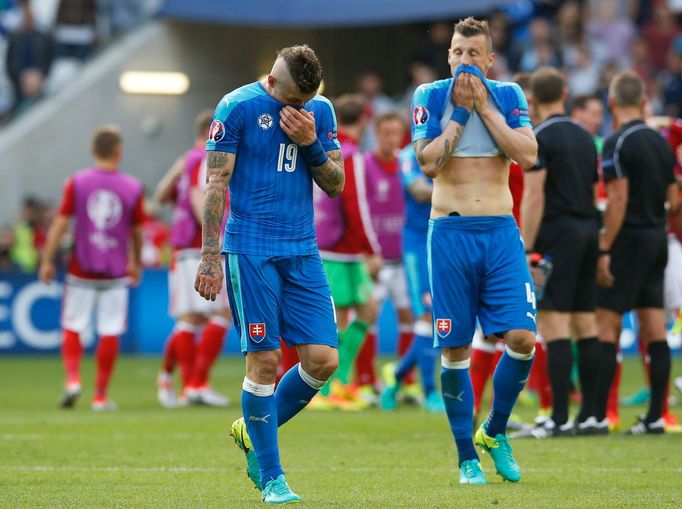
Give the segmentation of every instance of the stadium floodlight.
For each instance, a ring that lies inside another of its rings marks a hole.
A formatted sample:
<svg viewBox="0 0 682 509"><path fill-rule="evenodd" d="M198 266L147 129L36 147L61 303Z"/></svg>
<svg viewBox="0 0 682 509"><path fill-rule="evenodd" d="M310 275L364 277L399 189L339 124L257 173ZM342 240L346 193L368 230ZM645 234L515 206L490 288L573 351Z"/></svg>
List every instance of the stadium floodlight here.
<svg viewBox="0 0 682 509"><path fill-rule="evenodd" d="M119 82L121 89L125 92L131 94L183 95L189 90L190 82L189 78L185 73L179 72L159 72L137 71L126 71L121 76Z"/></svg>

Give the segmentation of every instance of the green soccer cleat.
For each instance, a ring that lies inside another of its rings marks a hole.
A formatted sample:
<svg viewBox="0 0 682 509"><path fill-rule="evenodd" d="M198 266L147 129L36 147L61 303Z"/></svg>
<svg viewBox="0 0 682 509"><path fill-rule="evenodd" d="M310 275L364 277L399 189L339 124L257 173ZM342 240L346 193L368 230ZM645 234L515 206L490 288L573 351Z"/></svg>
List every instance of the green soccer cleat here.
<svg viewBox="0 0 682 509"><path fill-rule="evenodd" d="M487 484L487 481L481 467L478 459L465 460L460 466L460 475L459 484L473 484L478 485Z"/></svg>
<svg viewBox="0 0 682 509"><path fill-rule="evenodd" d="M445 407L442 396L438 392L434 390L427 396L424 402L424 407L427 412L432 413L445 413Z"/></svg>
<svg viewBox="0 0 682 509"><path fill-rule="evenodd" d="M399 387L396 383L396 385L387 386L381 395L380 402L380 406L382 410L389 411L395 410L397 406L397 396Z"/></svg>
<svg viewBox="0 0 682 509"><path fill-rule="evenodd" d="M262 492L262 500L264 503L273 505L282 504L299 503L302 499L289 488L284 475L280 475L276 479L272 479L267 482Z"/></svg>
<svg viewBox="0 0 682 509"><path fill-rule="evenodd" d="M261 483L259 464L247 431L246 425L243 417L241 417L233 422L229 435L234 439L236 445L245 453L247 465L247 475L258 490L263 490Z"/></svg>
<svg viewBox="0 0 682 509"><path fill-rule="evenodd" d="M496 468L496 472L504 479L511 482L518 482L521 477L521 471L512 454L512 449L507 436L502 434L497 434L494 438L487 435L485 428L485 423L479 427L475 435L474 443L490 454L494 462Z"/></svg>

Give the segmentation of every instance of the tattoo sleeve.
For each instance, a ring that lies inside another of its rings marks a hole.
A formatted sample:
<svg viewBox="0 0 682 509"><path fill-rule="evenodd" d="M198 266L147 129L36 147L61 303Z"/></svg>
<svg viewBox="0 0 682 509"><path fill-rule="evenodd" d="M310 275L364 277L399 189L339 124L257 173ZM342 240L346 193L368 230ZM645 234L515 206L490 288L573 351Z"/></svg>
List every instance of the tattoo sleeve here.
<svg viewBox="0 0 682 509"><path fill-rule="evenodd" d="M325 191L328 196L333 197L338 196L343 190L345 184L344 161L340 150L333 150L326 153L330 157L324 164L310 168L313 178L316 183L321 189Z"/></svg>
<svg viewBox="0 0 682 509"><path fill-rule="evenodd" d="M207 153L207 170L206 185L204 196L202 229L202 255L220 255L219 239L221 233L220 229L225 207L225 197L228 184L234 168L235 155L230 153L211 151Z"/></svg>
<svg viewBox="0 0 682 509"><path fill-rule="evenodd" d="M417 160L422 170L428 173L436 173L445 166L458 143L464 130L464 126L455 123L456 128L449 132L445 132L435 139L431 140L427 139L417 140L413 145Z"/></svg>

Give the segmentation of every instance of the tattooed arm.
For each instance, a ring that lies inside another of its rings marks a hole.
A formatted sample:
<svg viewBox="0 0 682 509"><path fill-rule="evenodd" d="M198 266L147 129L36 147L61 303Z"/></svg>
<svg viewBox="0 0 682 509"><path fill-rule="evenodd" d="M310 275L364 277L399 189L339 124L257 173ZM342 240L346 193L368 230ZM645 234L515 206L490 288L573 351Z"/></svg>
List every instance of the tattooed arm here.
<svg viewBox="0 0 682 509"><path fill-rule="evenodd" d="M226 189L233 172L236 154L216 151L208 151L207 156L207 183L204 195L202 235L201 261L198 267L195 282L195 290L206 299L215 301L222 287L224 275L223 271L220 241L221 225L225 207Z"/></svg>
<svg viewBox="0 0 682 509"><path fill-rule="evenodd" d="M457 145L465 127L455 121L450 121L441 135L432 140L426 139L421 139L414 142L413 147L422 172L427 176L431 178L437 177L440 172L449 160L454 149Z"/></svg>
<svg viewBox="0 0 682 509"><path fill-rule="evenodd" d="M332 150L327 152L328 160L320 166L311 167L310 169L314 180L321 189L330 197L334 197L340 195L344 188L345 182L344 164L342 154L340 150Z"/></svg>

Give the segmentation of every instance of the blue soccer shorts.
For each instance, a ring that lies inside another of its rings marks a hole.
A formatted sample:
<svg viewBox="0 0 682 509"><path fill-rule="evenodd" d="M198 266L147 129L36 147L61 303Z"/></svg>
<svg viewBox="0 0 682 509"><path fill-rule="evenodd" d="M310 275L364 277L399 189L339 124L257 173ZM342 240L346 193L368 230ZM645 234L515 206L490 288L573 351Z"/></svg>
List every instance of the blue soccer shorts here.
<svg viewBox="0 0 682 509"><path fill-rule="evenodd" d="M433 305L434 347L458 347L470 344L475 331L477 317L485 337L492 334L502 335L508 331L521 329L536 332L536 304L533 284L526 260L524 245L513 216L457 216L441 218L430 221L427 245L429 274Z"/></svg>
<svg viewBox="0 0 682 509"><path fill-rule="evenodd" d="M280 346L280 336L289 347L301 344L320 344L338 348L338 335L333 298L319 255L287 256L261 256L227 253L226 258L226 274L228 295L235 325L241 341L241 352L277 350Z"/></svg>
<svg viewBox="0 0 682 509"><path fill-rule="evenodd" d="M404 230L403 235L403 263L405 271L408 289L413 315L415 319L432 310L427 261L427 235L420 232L413 232L408 230Z"/></svg>

